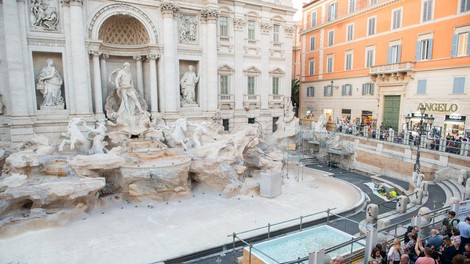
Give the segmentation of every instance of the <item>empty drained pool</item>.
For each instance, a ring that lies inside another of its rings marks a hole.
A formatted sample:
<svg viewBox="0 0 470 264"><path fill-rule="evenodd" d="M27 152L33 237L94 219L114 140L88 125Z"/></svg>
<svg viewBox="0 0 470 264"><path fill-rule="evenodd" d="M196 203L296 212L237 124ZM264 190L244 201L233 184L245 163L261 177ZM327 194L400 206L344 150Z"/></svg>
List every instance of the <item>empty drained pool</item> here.
<svg viewBox="0 0 470 264"><path fill-rule="evenodd" d="M325 225L285 236L268 241L253 245L251 252L251 263L267 263L272 264L290 261L305 257L309 255L309 253L317 251L321 249L327 249L355 238L353 236L330 226ZM349 245L329 253L330 256L333 257L346 254L350 252L351 248ZM243 255L243 263L249 263L249 247L245 247ZM353 251L364 248L363 244L355 243L354 242Z"/></svg>

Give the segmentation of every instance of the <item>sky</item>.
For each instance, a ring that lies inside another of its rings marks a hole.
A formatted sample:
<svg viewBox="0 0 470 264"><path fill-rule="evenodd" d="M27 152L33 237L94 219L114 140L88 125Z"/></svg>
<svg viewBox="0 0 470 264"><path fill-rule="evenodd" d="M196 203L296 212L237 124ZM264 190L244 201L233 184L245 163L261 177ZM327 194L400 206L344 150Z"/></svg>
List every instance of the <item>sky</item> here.
<svg viewBox="0 0 470 264"><path fill-rule="evenodd" d="M297 21L301 20L301 13L302 3L307 2L309 1L305 0L292 0L292 1L294 8L298 9L298 10L295 14L293 19L295 20L293 21Z"/></svg>

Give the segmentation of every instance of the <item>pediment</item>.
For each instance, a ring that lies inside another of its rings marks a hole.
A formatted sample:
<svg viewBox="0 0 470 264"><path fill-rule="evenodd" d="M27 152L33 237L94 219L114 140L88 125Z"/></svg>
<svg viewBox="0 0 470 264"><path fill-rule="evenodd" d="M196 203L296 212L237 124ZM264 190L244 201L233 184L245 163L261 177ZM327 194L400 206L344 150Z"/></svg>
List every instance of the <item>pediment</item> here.
<svg viewBox="0 0 470 264"><path fill-rule="evenodd" d="M226 74L230 74L234 73L235 70L226 64L218 68L218 73L220 74L224 73Z"/></svg>
<svg viewBox="0 0 470 264"><path fill-rule="evenodd" d="M253 75L257 75L261 73L261 71L255 67L253 67L255 66L251 67L245 70L244 71L245 74Z"/></svg>
<svg viewBox="0 0 470 264"><path fill-rule="evenodd" d="M285 75L285 73L282 69L278 68L275 69L269 72L271 75L281 76Z"/></svg>

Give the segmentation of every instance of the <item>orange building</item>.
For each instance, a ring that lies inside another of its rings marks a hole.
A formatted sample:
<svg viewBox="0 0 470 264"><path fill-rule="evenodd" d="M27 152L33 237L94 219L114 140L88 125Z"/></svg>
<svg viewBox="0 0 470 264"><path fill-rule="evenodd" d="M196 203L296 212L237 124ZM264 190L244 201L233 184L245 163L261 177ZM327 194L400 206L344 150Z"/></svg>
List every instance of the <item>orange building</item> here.
<svg viewBox="0 0 470 264"><path fill-rule="evenodd" d="M470 84L470 0L315 0L303 5L302 14L302 27L300 31L301 47L301 87L299 116L317 118L320 114L339 123L347 122L375 127L393 128L400 131L407 125L404 116L411 115L410 129L420 120L419 107L425 105L427 114L436 118L433 125L443 135L449 133L462 136L467 128L470 135Z"/></svg>

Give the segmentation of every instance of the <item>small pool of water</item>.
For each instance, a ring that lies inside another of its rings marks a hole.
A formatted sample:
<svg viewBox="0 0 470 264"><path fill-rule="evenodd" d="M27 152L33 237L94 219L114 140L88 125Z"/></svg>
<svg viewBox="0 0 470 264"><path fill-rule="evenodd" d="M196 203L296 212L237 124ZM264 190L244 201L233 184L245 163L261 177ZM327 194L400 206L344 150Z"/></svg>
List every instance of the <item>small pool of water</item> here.
<svg viewBox="0 0 470 264"><path fill-rule="evenodd" d="M285 236L283 237L260 243L253 246L256 249L252 249L252 254L265 263L274 264L277 262L271 260L274 259L278 262L285 262L308 256L309 253L317 251L321 249L327 249L352 239L354 236L341 231L335 228L325 225ZM329 253L332 258L336 256L350 253L351 247L349 246L344 247ZM354 243L353 250L363 249L364 245L357 243ZM269 258L257 251L260 251L272 258L272 259ZM245 250L250 251L247 246Z"/></svg>

